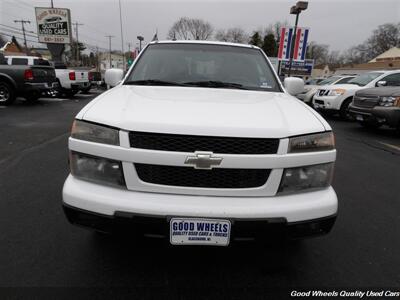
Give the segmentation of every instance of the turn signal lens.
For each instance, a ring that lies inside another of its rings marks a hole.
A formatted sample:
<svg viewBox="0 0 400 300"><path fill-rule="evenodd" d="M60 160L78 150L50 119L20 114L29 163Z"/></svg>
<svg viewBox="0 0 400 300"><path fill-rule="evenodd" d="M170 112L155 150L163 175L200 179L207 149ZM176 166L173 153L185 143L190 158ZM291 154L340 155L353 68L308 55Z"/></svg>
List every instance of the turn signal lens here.
<svg viewBox="0 0 400 300"><path fill-rule="evenodd" d="M333 132L325 132L322 133L293 137L289 139L289 146L288 153L310 152L321 151L333 150L335 147L334 135Z"/></svg>

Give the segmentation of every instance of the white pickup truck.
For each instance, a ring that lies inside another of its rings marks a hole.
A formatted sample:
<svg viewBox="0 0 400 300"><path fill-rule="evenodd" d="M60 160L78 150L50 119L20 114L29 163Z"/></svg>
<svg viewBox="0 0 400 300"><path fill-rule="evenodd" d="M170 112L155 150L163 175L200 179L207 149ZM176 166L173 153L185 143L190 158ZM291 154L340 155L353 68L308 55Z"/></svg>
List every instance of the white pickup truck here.
<svg viewBox="0 0 400 300"><path fill-rule="evenodd" d="M91 84L89 80L89 72L86 70L71 69L67 68L65 64L54 64L55 69L57 78L59 82L60 88L60 93L65 96L70 97L74 96L77 92L82 91L86 91L90 89Z"/></svg>
<svg viewBox="0 0 400 300"><path fill-rule="evenodd" d="M141 53L124 78L122 70L113 69L106 71L106 83L114 87L96 98L81 110L76 117L69 140L70 173L63 187L63 205L66 216L71 223L103 232L117 232L127 230L134 234L166 238L174 245L211 245L226 246L232 242L254 239L259 240L271 240L275 237L304 238L328 233L334 224L338 207L337 197L331 185L336 151L331 127L317 112L291 95L299 94L304 88L303 80L296 78L286 78L282 86L267 57L260 48L248 45L203 41L167 41L150 43Z"/></svg>

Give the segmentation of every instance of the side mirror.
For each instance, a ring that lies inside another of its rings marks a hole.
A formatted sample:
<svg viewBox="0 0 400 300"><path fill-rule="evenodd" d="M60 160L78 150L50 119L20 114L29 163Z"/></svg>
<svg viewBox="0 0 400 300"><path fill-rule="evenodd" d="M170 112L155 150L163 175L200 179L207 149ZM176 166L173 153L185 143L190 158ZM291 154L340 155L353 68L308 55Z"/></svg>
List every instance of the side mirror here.
<svg viewBox="0 0 400 300"><path fill-rule="evenodd" d="M114 87L119 84L119 82L123 79L124 75L123 70L114 68L112 69L110 69L106 70L105 75L105 83L110 86L113 87Z"/></svg>
<svg viewBox="0 0 400 300"><path fill-rule="evenodd" d="M294 96L303 92L304 90L304 82L302 79L294 77L289 77L284 79L284 86L287 91L289 94Z"/></svg>
<svg viewBox="0 0 400 300"><path fill-rule="evenodd" d="M376 84L377 87L382 87L387 85L387 82L385 81L378 81Z"/></svg>

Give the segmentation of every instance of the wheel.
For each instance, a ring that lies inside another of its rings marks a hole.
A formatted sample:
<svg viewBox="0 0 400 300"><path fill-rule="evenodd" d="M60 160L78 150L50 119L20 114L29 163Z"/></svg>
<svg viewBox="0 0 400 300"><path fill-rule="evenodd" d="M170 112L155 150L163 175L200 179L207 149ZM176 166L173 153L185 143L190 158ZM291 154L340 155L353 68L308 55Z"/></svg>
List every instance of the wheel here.
<svg viewBox="0 0 400 300"><path fill-rule="evenodd" d="M349 112L349 106L353 99L349 98L342 103L339 113L341 119L346 120L351 120L353 119Z"/></svg>
<svg viewBox="0 0 400 300"><path fill-rule="evenodd" d="M0 82L0 105L9 105L13 103L14 102L16 98L15 91L11 85L9 83L5 82Z"/></svg>
<svg viewBox="0 0 400 300"><path fill-rule="evenodd" d="M40 94L37 92L33 92L31 93L30 93L26 95L25 96L26 101L30 103L34 103L35 102L40 98Z"/></svg>
<svg viewBox="0 0 400 300"><path fill-rule="evenodd" d="M67 98L72 98L77 92L78 91L72 90L64 90L63 93Z"/></svg>
<svg viewBox="0 0 400 300"><path fill-rule="evenodd" d="M91 86L88 87L80 91L84 94L88 94L90 91L91 90Z"/></svg>

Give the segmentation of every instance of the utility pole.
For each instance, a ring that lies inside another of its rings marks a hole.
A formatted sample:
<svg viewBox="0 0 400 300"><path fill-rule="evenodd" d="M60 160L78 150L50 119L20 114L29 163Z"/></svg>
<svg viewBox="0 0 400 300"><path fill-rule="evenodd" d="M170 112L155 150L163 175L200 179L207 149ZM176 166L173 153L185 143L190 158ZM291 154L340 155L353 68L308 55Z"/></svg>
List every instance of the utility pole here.
<svg viewBox="0 0 400 300"><path fill-rule="evenodd" d="M54 8L53 0L51 0L51 8Z"/></svg>
<svg viewBox="0 0 400 300"><path fill-rule="evenodd" d="M96 71L99 72L100 72L99 59L99 48L100 47L96 46Z"/></svg>
<svg viewBox="0 0 400 300"><path fill-rule="evenodd" d="M121 8L121 0L119 0L119 4L120 22L121 38L122 56L122 60L123 66L122 68L125 73L126 68L125 63L124 43L123 34L122 13Z"/></svg>
<svg viewBox="0 0 400 300"><path fill-rule="evenodd" d="M107 36L106 36L109 40L109 65L110 69L112 68L111 53L111 39L115 36L109 35Z"/></svg>
<svg viewBox="0 0 400 300"><path fill-rule="evenodd" d="M22 20L14 20L15 23L21 23L22 27L23 34L24 40L24 44L26 53L30 52L29 51L27 45L26 37L25 33L25 29L24 24L26 23L30 24L31 22L29 20L25 20L21 19Z"/></svg>
<svg viewBox="0 0 400 300"><path fill-rule="evenodd" d="M76 41L76 59L78 63L80 59L80 58L79 51L80 53L79 48L79 39L78 30L78 26L80 26L84 25L84 24L76 22L72 24L75 25Z"/></svg>

